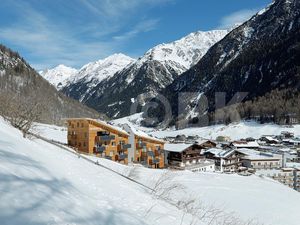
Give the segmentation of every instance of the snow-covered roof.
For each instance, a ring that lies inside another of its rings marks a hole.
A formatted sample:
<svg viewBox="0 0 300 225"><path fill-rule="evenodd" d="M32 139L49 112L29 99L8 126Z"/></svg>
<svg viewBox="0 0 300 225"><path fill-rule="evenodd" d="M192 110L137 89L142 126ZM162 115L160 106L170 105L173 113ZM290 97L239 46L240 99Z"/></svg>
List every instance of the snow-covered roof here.
<svg viewBox="0 0 300 225"><path fill-rule="evenodd" d="M128 126L131 131L132 132L137 136L143 138L157 142L161 143L165 143L166 142L162 140L155 137L151 136L144 132L140 130L137 130L133 125L129 124L125 124L125 126Z"/></svg>
<svg viewBox="0 0 300 225"><path fill-rule="evenodd" d="M264 136L263 138L267 139L269 141L273 141L278 143L280 141L276 139L271 136Z"/></svg>
<svg viewBox="0 0 300 225"><path fill-rule="evenodd" d="M95 123L103 126L116 131L121 133L127 136L129 136L129 135L123 128L109 124L107 122L100 120L93 119L89 118L70 118L68 119L67 120L67 121L78 120L84 120L91 121Z"/></svg>
<svg viewBox="0 0 300 225"><path fill-rule="evenodd" d="M194 144L185 144L181 143L183 144L165 144L164 149L164 150L172 152L182 152L186 149L192 146Z"/></svg>
<svg viewBox="0 0 300 225"><path fill-rule="evenodd" d="M246 155L246 156L242 157L245 159L254 160L281 160L281 157L282 156L271 153L267 153L254 150L245 148L240 148L242 149L238 149L238 151Z"/></svg>
<svg viewBox="0 0 300 225"><path fill-rule="evenodd" d="M232 142L232 144L234 147L241 148L259 148L260 145L255 141L251 142L247 142L237 141L236 142Z"/></svg>
<svg viewBox="0 0 300 225"><path fill-rule="evenodd" d="M207 153L208 152L214 155L216 156L214 157L226 158L228 157L237 150L233 149L223 150L225 149L214 148L210 148L212 149L209 149L205 151Z"/></svg>

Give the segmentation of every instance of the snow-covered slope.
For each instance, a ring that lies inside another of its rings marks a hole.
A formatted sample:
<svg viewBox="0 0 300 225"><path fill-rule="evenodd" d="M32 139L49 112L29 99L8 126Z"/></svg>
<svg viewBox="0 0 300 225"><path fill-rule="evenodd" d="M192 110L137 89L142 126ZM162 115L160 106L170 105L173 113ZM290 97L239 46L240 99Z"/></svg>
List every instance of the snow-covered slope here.
<svg viewBox="0 0 300 225"><path fill-rule="evenodd" d="M117 72L121 70L127 66L128 65L135 61L134 59L130 57L120 53L118 54L114 54L102 60L101 60L94 62L89 63L81 68L76 76L75 76L68 80L69 84L73 84L79 82L79 81L89 83L91 82L91 86L97 84L101 81L112 76Z"/></svg>
<svg viewBox="0 0 300 225"><path fill-rule="evenodd" d="M146 52L144 56L139 59L136 63L139 65L141 65L147 61L154 60L162 63L173 68L179 75L184 72L190 68L195 64L205 55L209 48L217 42L221 40L228 32L227 30L213 30L205 32L201 31L192 33L186 36L179 40L169 43L165 44L161 44L153 48Z"/></svg>
<svg viewBox="0 0 300 225"><path fill-rule="evenodd" d="M29 218L36 221L47 221L51 220L52 224L64 223L91 224L134 224L181 224L182 212L162 201L158 201L149 196L147 192L138 186L100 168L90 164L61 150L37 140L31 141L21 139L21 135L13 129L1 123L0 130L0 178L4 177L5 182L0 182L0 191L5 201L0 201L0 219L4 218L4 223L10 219L11 224L23 223ZM186 171L172 173L172 179L166 182L181 185L181 189L171 195L174 200L188 200L193 199L202 203L202 207L212 207L221 211L229 216L229 218L238 217L244 221L253 219L254 223L248 224L298 225L300 217L299 213L300 207L300 194L293 190L273 180L263 177L252 176L248 177L215 173L194 173ZM135 179L151 187L161 178L165 171L148 169L141 167L135 167ZM130 167L115 163L111 161L90 156L89 158L122 174L128 174ZM51 137L65 135L65 130L54 127L51 131ZM184 219L183 224L191 224L188 215ZM5 185L10 186L9 191L3 191ZM247 224L235 221L227 224ZM14 217L15 213L21 211L20 217ZM52 126L42 126L45 131ZM209 224L202 222L194 224ZM47 138L47 131L43 133ZM220 220L217 225L223 224ZM21 196L20 193L28 193ZM26 203L20 206L22 201ZM10 200L15 196L14 201ZM56 136L52 132L57 132ZM50 196L48 199L44 195ZM21 206L23 210L18 210Z"/></svg>
<svg viewBox="0 0 300 225"><path fill-rule="evenodd" d="M40 72L41 76L44 77L47 81L53 85L59 90L67 84L68 79L69 79L74 76L78 71L75 69L64 65L60 65L52 69L50 69L43 71Z"/></svg>

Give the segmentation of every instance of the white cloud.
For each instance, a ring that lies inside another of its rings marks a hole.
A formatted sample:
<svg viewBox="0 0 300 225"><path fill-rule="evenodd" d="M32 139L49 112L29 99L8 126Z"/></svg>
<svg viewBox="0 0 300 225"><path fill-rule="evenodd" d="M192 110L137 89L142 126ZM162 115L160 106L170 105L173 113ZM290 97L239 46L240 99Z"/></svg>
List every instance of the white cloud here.
<svg viewBox="0 0 300 225"><path fill-rule="evenodd" d="M258 9L245 9L233 13L222 18L218 27L218 28L222 29L226 29L231 28L236 25L238 24L242 24L243 23L249 19L259 11Z"/></svg>
<svg viewBox="0 0 300 225"><path fill-rule="evenodd" d="M131 31L128 31L114 38L109 38L114 34L118 33L127 26L125 17L128 18L128 10L133 10L140 6L144 1L136 0L118 0L112 1L108 0L94 1L80 0L88 12L98 14L97 20L82 24L80 28L63 23L56 23L44 14L34 8L34 6L22 1L11 0L12 6L18 13L20 17L18 21L13 24L0 27L0 39L14 46L14 50L23 49L26 53L26 57L32 59L28 61L38 70L53 67L59 64L64 64L77 68L90 61L97 60L119 51L124 42L140 33L151 31L156 27L158 20L154 19L143 20L136 23ZM145 0L146 4L153 5L162 4L171 0ZM118 14L119 19L116 18Z"/></svg>
<svg viewBox="0 0 300 225"><path fill-rule="evenodd" d="M148 32L155 29L159 21L159 19L148 19L150 20L145 20L140 22L131 30L124 33L120 35L116 36L113 37L114 40L127 40L131 38L132 38L140 33L143 33Z"/></svg>

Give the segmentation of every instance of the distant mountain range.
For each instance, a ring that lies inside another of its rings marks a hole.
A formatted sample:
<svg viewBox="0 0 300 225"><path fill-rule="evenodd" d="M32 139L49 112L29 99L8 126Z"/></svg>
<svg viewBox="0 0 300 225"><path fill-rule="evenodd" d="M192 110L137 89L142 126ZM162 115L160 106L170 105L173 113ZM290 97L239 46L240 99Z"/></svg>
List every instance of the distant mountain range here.
<svg viewBox="0 0 300 225"><path fill-rule="evenodd" d="M84 103L89 106L114 118L129 115L129 106L133 101L137 101L137 96L140 96L138 100L143 104L144 99L155 95L167 86L172 83L174 79L197 63L205 54L209 48L224 37L229 32L225 30L217 30L213 31L192 33L185 37L177 41L171 43L158 45L146 52L143 56L136 60L121 54L117 54L96 62L88 64L78 71L73 74L73 69L66 70L66 67L61 67L46 71L41 73L43 77L47 79L65 94ZM52 71L60 71L55 73Z"/></svg>
<svg viewBox="0 0 300 225"><path fill-rule="evenodd" d="M167 44L161 44L147 51L143 56L136 60L123 55L115 55L97 63L90 63L74 74L70 70L62 76L55 76L51 78L50 70L42 75L65 94L113 118L117 118L129 115L131 103L137 103L142 106L159 94L165 96L171 104L173 116L173 122L184 121L183 124L197 122L201 114L210 114L216 109L215 94L219 92L226 93L225 103L233 104L242 101L248 104L247 109L243 108L242 117L256 117L280 115L294 113L295 109L291 110L291 105L297 105L297 101L289 101L298 97L300 80L300 0L275 0L267 7L259 12L247 21L231 30L219 30L204 32L195 32L177 41ZM163 114L162 107L150 110L150 115L161 118ZM230 101L237 92L247 92L247 96ZM207 106L199 110L202 100L206 101L203 96L207 98ZM186 93L183 102L178 103L178 98L182 93ZM292 89L291 98L287 98L282 95ZM250 106L256 102L263 106L258 107ZM280 109L275 105L281 102ZM111 63L109 58L114 58ZM69 77L66 81L64 77Z"/></svg>

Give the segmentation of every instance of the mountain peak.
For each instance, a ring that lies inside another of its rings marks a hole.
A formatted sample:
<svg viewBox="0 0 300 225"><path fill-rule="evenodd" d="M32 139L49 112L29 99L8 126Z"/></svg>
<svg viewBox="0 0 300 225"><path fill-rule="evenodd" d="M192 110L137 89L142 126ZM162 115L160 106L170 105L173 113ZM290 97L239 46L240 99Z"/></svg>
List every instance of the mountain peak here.
<svg viewBox="0 0 300 225"><path fill-rule="evenodd" d="M77 70L73 68L61 64L52 69L48 69L40 72L40 75L50 83L59 89L66 84L67 80L71 77L75 75L77 72Z"/></svg>

